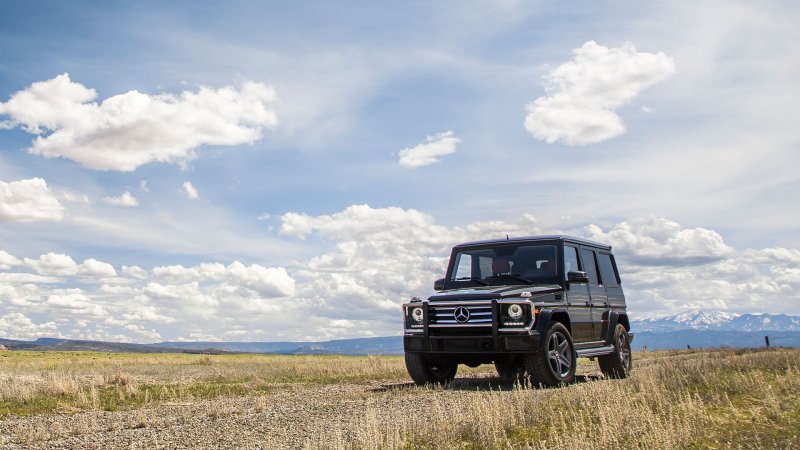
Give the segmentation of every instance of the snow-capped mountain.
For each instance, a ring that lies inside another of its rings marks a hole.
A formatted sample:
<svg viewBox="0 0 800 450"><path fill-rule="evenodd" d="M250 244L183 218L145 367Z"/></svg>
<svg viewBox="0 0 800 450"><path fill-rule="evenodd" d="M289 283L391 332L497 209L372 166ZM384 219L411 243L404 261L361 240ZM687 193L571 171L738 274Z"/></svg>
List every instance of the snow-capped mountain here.
<svg viewBox="0 0 800 450"><path fill-rule="evenodd" d="M738 314L721 311L693 311L660 318L652 318L635 321L631 324L633 330L639 332L662 332L682 330L752 331L800 331L800 316L792 316L784 314Z"/></svg>

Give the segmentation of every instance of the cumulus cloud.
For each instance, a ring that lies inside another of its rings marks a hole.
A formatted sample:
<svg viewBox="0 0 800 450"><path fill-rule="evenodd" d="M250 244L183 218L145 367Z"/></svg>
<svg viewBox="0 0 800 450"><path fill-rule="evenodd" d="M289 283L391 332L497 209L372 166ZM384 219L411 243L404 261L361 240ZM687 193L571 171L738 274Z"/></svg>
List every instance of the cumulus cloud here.
<svg viewBox="0 0 800 450"><path fill-rule="evenodd" d="M14 256L6 252L7 251L0 250L0 269L5 270L9 269L12 267L22 264L22 261Z"/></svg>
<svg viewBox="0 0 800 450"><path fill-rule="evenodd" d="M93 303L91 299L82 293L71 293L62 295L49 295L46 301L47 306L59 309L66 310L71 314L79 316L90 316L94 318L104 318L107 314L102 306Z"/></svg>
<svg viewBox="0 0 800 450"><path fill-rule="evenodd" d="M585 235L592 239L610 244L618 251L625 254L634 261L659 265L673 264L682 265L694 262L706 262L720 259L732 254L734 249L726 244L721 235L714 231L702 228L684 228L678 223L653 216L620 222L605 231L597 225L587 225L584 230Z"/></svg>
<svg viewBox="0 0 800 450"><path fill-rule="evenodd" d="M40 178L33 178L16 181L8 182L0 181L0 221L21 222L52 221L62 221L65 209L47 186L46 181Z"/></svg>
<svg viewBox="0 0 800 450"><path fill-rule="evenodd" d="M15 312L0 316L0 333L4 338L17 339L32 339L43 336L58 336L58 328L56 322L52 321L37 324L24 314L19 312Z"/></svg>
<svg viewBox="0 0 800 450"><path fill-rule="evenodd" d="M117 273L111 264L103 262L91 258L84 261L78 268L77 274L81 276L93 278L108 278L117 276Z"/></svg>
<svg viewBox="0 0 800 450"><path fill-rule="evenodd" d="M307 257L287 262L289 268L254 264L209 262L192 265L124 266L118 271L110 264L91 258L78 263L68 255L50 252L35 259L0 255L9 268L0 270L0 318L19 313L46 320L38 324L14 315L27 329L24 336L67 335L74 338L130 340L179 339L219 339L235 335L247 340L325 339L391 334L399 330L399 305L412 297L432 294L432 281L443 276L451 247L456 243L485 238L565 232L543 226L530 214L511 219L469 223L459 226L443 226L431 215L412 209L353 205L332 214L314 215L294 211L280 216L282 235L289 239L314 239L325 247ZM613 244L631 313L638 318L695 309L721 309L733 312L792 312L800 309L800 248L734 249L714 230L685 227L664 218L644 217L602 226L590 224L568 233ZM77 317L87 318L83 326L74 326ZM81 289L69 289L72 281L80 282ZM38 273L19 273L27 267Z"/></svg>
<svg viewBox="0 0 800 450"><path fill-rule="evenodd" d="M191 267L186 267L179 265L154 267L152 271L155 278L176 281L206 282L211 281L224 282L239 287L251 290L263 297L279 297L292 296L295 292L295 281L283 267L266 267L256 264L246 266L237 260L227 266L217 263L206 263Z"/></svg>
<svg viewBox="0 0 800 450"><path fill-rule="evenodd" d="M154 162L184 163L194 158L196 149L202 145L235 145L251 143L261 138L263 128L277 125L276 114L267 106L277 98L273 88L261 83L244 81L239 89L229 86L218 89L202 87L197 91L183 91L179 95L167 94L148 95L134 90L110 97L97 104L97 92L74 81L65 73L49 80L38 82L12 95L8 101L0 104L0 114L11 118L5 122L6 127L18 126L29 133L37 135L29 149L31 153L48 157L63 157L74 161L88 168L100 170L132 171L142 165Z"/></svg>
<svg viewBox="0 0 800 450"><path fill-rule="evenodd" d="M465 227L447 227L437 224L435 218L418 210L393 207L373 208L367 205L353 205L332 215L311 216L303 213L287 213L282 216L280 234L303 239L314 233L335 244L334 248L301 263L302 268L298 272L298 288L295 297L314 304L320 315L332 320L344 319L373 321L367 328L374 330L390 326L398 306L412 296L430 292L433 280L442 276L445 269L450 247L459 242L480 238L535 234L540 231L535 217L525 215L512 222L499 221L474 223ZM383 317L384 323L377 322L377 317Z"/></svg>
<svg viewBox="0 0 800 450"><path fill-rule="evenodd" d="M549 143L560 142L569 145L582 145L600 142L625 133L625 127L622 119L615 111L632 100L644 89L669 77L675 72L674 60L662 52L656 53L638 52L633 44L627 43L617 48L611 48L600 45L593 41L588 41L581 47L573 50L574 59L559 66L544 77L543 83L547 95L538 98L526 106L525 128L538 139Z"/></svg>
<svg viewBox="0 0 800 450"><path fill-rule="evenodd" d="M438 162L441 156L447 155L455 152L457 144L461 143L461 139L457 138L452 131L435 134L436 135L427 136L425 142L414 147L402 149L399 154L399 162L401 166L409 168L414 168L433 164Z"/></svg>
<svg viewBox="0 0 800 450"><path fill-rule="evenodd" d="M187 197L188 198L193 200L199 198L199 196L198 192L194 187L191 182L187 181L183 183L183 188L184 192Z"/></svg>
<svg viewBox="0 0 800 450"><path fill-rule="evenodd" d="M79 265L68 255L51 252L40 256L39 259L25 258L24 263L42 275L69 276L78 276L88 278L107 278L117 276L117 272L110 264L91 258L84 261Z"/></svg>
<svg viewBox="0 0 800 450"><path fill-rule="evenodd" d="M121 195L117 196L113 196L103 197L102 199L104 203L115 206L131 207L135 207L139 205L138 199L132 195L129 191L124 191Z"/></svg>

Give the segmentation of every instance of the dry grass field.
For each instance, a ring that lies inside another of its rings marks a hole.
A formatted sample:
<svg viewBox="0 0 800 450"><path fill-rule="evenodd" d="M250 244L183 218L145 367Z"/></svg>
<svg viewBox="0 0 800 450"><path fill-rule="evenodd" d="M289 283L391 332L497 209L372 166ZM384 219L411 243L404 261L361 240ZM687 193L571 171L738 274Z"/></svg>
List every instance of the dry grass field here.
<svg viewBox="0 0 800 450"><path fill-rule="evenodd" d="M460 367L458 377L450 386L420 388L410 384L401 357L383 357L145 354L0 352L0 448L233 448L669 448L800 448L800 349L725 350L636 352L633 376L626 380L602 379L593 361L580 360L580 381L566 388L552 389L500 386L491 366L472 369Z"/></svg>

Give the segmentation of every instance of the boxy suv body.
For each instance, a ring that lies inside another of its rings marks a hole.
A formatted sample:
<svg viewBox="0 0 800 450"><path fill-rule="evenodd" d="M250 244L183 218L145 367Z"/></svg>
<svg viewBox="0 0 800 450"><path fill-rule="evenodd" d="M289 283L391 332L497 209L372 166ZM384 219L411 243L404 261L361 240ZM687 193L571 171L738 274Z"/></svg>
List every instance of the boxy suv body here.
<svg viewBox="0 0 800 450"><path fill-rule="evenodd" d="M621 281L610 246L574 237L554 235L511 238L465 243L453 247L445 278L436 281L433 288L439 292L425 300L415 299L404 305L404 345L406 365L410 375L417 384L448 382L455 377L458 364L471 366L494 363L503 382L530 381L535 385L554 386L574 381L577 357L598 358L601 370L610 377L625 378L632 368L631 347L632 338Z"/></svg>

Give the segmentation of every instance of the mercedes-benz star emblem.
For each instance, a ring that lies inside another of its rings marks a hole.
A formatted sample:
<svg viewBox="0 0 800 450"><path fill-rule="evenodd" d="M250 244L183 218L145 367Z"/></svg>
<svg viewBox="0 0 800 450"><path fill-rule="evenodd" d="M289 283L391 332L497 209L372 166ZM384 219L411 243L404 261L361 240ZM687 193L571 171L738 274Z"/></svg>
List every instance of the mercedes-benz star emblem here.
<svg viewBox="0 0 800 450"><path fill-rule="evenodd" d="M468 321L470 317L470 313L467 307L459 306L454 310L453 316L458 323L464 323Z"/></svg>

